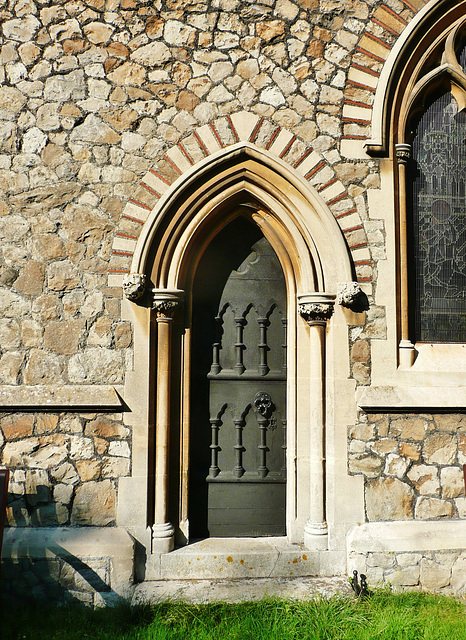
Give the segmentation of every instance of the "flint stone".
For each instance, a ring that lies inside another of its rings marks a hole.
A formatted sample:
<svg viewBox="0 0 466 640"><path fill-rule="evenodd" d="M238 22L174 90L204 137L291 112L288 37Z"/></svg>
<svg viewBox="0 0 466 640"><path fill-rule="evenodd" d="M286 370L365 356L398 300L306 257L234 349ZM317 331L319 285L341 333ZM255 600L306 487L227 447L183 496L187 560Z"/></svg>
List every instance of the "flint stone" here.
<svg viewBox="0 0 466 640"><path fill-rule="evenodd" d="M366 504L367 516L369 521L387 520L403 520L413 518L413 502L414 498L412 489L406 484L395 478L380 478L369 482L366 487Z"/></svg>
<svg viewBox="0 0 466 640"><path fill-rule="evenodd" d="M453 505L447 501L435 498L431 498L422 496L417 500L415 510L415 519L420 520L426 520L452 516L454 512Z"/></svg>
<svg viewBox="0 0 466 640"><path fill-rule="evenodd" d="M111 480L104 480L100 482L91 481L84 484L77 488L75 499L74 498L71 519L71 524L76 525L106 526L113 523L116 515L115 508L116 504L115 491Z"/></svg>

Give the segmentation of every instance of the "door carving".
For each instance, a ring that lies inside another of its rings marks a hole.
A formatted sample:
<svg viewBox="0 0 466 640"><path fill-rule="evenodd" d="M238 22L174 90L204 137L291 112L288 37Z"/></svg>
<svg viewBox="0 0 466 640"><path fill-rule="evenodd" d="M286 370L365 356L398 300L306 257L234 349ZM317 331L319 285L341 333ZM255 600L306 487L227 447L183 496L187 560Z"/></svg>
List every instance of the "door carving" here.
<svg viewBox="0 0 466 640"><path fill-rule="evenodd" d="M286 452L286 288L283 271L274 250L256 225L240 216L218 234L206 251L197 269L193 290L192 377L189 517L191 537L285 535Z"/></svg>

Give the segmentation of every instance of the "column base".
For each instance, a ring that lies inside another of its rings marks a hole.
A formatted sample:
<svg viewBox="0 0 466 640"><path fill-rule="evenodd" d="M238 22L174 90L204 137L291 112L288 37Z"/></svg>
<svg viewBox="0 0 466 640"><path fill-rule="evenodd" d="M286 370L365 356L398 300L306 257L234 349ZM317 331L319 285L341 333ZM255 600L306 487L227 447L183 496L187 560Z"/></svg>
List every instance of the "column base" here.
<svg viewBox="0 0 466 640"><path fill-rule="evenodd" d="M416 352L414 346L411 341L407 340L401 340L399 344L399 363L401 368L410 368L414 363L416 356Z"/></svg>
<svg viewBox="0 0 466 640"><path fill-rule="evenodd" d="M161 524L154 524L152 528L152 553L170 553L174 548L174 526L170 523L163 523Z"/></svg>
<svg viewBox="0 0 466 640"><path fill-rule="evenodd" d="M324 550L328 549L328 528L326 522L313 522L309 521L305 523L304 532L304 544L307 549L312 550Z"/></svg>

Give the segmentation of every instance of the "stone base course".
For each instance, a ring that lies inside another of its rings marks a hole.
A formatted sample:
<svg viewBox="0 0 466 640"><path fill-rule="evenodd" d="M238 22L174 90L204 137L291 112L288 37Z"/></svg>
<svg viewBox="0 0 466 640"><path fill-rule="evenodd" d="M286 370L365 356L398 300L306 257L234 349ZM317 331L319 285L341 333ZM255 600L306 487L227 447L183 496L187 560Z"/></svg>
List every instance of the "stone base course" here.
<svg viewBox="0 0 466 640"><path fill-rule="evenodd" d="M60 603L80 602L87 605L98 606L105 604L113 604L130 597L133 580L133 567L134 543L127 532L120 528L99 528L95 527L65 528L10 528L5 531L2 554L2 598L4 602L48 600Z"/></svg>

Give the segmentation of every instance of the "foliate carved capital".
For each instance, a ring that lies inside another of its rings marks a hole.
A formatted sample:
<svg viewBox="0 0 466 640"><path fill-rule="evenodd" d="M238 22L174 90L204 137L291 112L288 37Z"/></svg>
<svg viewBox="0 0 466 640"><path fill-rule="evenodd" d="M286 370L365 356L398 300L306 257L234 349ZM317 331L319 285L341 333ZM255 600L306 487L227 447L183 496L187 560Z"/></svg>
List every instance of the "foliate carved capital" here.
<svg viewBox="0 0 466 640"><path fill-rule="evenodd" d="M395 145L396 156L399 164L407 164L411 157L412 151L412 146L407 143L400 143Z"/></svg>
<svg viewBox="0 0 466 640"><path fill-rule="evenodd" d="M335 295L327 293L313 292L312 293L300 295L298 297L298 312L308 324L317 323L324 323L333 315L334 307Z"/></svg>
<svg viewBox="0 0 466 640"><path fill-rule="evenodd" d="M126 275L123 281L123 288L124 294L128 299L132 301L136 301L140 299L144 295L146 287L146 275L137 273L131 273Z"/></svg>
<svg viewBox="0 0 466 640"><path fill-rule="evenodd" d="M337 296L337 300L340 305L351 309L360 299L364 294L360 286L357 282L347 282L339 285Z"/></svg>
<svg viewBox="0 0 466 640"><path fill-rule="evenodd" d="M176 310L180 305L180 301L166 300L159 300L154 302L153 308L155 309L157 318L173 318Z"/></svg>
<svg viewBox="0 0 466 640"><path fill-rule="evenodd" d="M176 311L181 307L183 299L183 292L178 290L174 291L166 290L153 290L153 302L152 306L156 313L156 318L169 319L173 318Z"/></svg>
<svg viewBox="0 0 466 640"><path fill-rule="evenodd" d="M332 316L334 308L333 304L314 302L316 303L299 303L298 308L299 313L307 323L318 322L325 322Z"/></svg>

